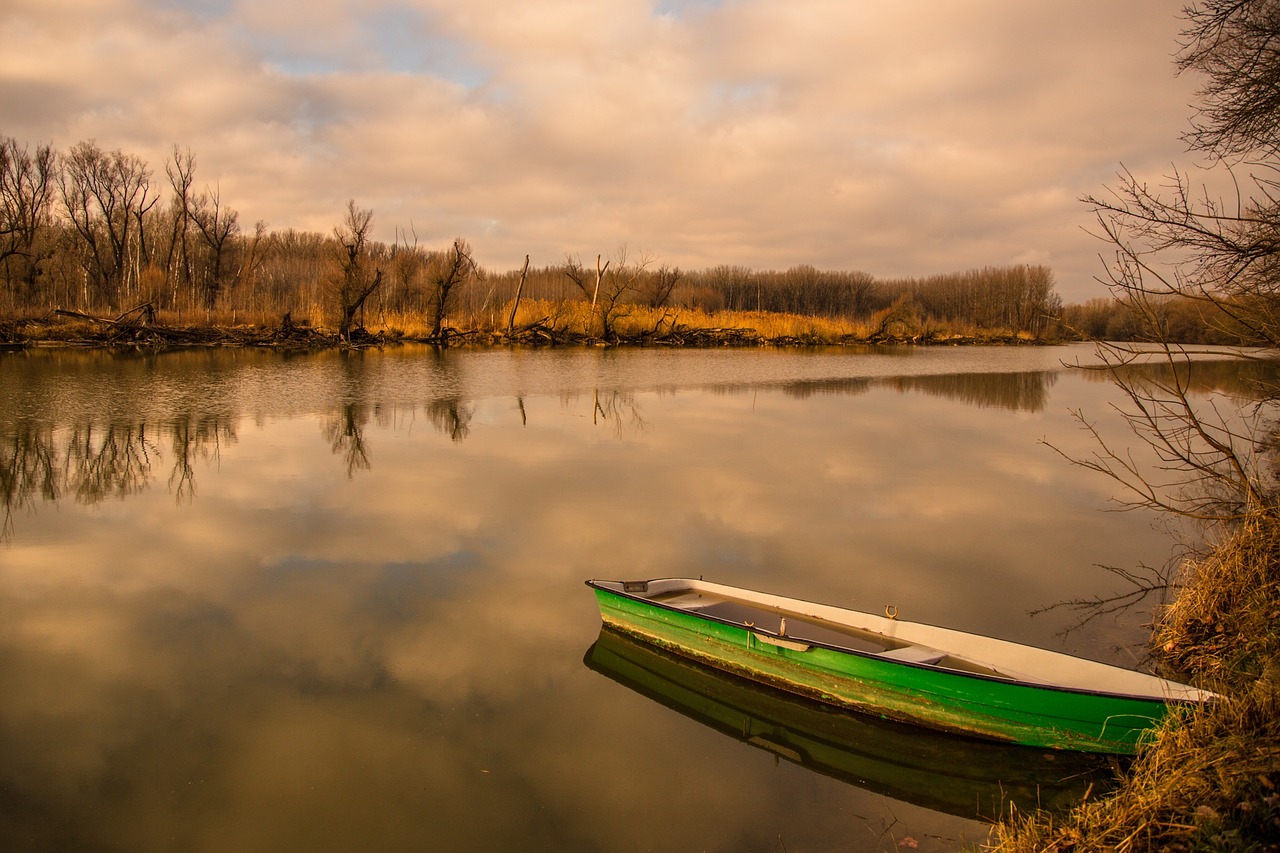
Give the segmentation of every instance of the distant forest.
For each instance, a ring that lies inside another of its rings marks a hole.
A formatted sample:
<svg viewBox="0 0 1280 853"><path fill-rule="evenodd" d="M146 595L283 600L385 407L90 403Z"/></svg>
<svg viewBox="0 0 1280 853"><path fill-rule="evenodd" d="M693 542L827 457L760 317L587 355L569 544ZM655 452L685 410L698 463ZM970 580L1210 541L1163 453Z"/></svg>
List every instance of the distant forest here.
<svg viewBox="0 0 1280 853"><path fill-rule="evenodd" d="M1164 329L1149 329L1113 299L1065 307L1055 291L1052 271L1042 266L1003 266L921 278L877 279L863 272L825 271L806 264L778 272L728 265L687 271L621 248L586 260L569 255L555 263L499 272L481 268L463 237L435 249L419 245L416 235L399 228L390 244L370 238L374 212L350 202L331 234L270 229L262 221L246 227L217 187L198 183L195 155L177 145L159 172L135 155L84 141L63 152L0 135L0 315L27 316L58 309L113 316L140 310L184 323L297 323L336 329L343 335L366 325L418 328L427 338L449 327L497 329L510 321L516 299L590 303L605 337L628 306L720 312L765 312L856 321L868 328L943 326L960 331L995 331L1041 338L1093 337L1128 340L1160 333L1185 342L1235 343L1233 336L1206 323L1190 300L1168 302Z"/></svg>

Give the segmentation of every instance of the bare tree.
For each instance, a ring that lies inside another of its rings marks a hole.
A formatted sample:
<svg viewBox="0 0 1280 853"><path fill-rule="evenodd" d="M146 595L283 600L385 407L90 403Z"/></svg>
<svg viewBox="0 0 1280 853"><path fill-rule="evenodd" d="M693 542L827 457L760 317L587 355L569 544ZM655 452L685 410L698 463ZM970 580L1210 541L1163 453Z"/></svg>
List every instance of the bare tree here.
<svg viewBox="0 0 1280 853"><path fill-rule="evenodd" d="M1236 522L1252 512L1274 510L1276 495L1264 485L1266 479L1256 452L1259 437L1250 418L1196 402L1192 394L1193 355L1171 345L1164 348L1152 370L1149 351L1114 343L1101 347L1103 370L1110 372L1113 383L1128 396L1129 406L1120 412L1133 432L1155 457L1145 463L1131 451L1111 447L1081 411L1072 415L1094 439L1098 450L1088 458L1071 458L1076 463L1112 478L1126 491L1128 497L1120 500L1122 506L1148 508L1203 522Z"/></svg>
<svg viewBox="0 0 1280 853"><path fill-rule="evenodd" d="M1273 348L1280 345L1280 29L1280 5L1271 0L1204 0L1183 10L1188 23L1177 67L1204 75L1192 131L1185 136L1195 149L1207 153L1233 191L1225 198L1193 183L1188 175L1176 171L1155 188L1125 169L1107 197L1085 199L1095 210L1103 237L1115 246L1116 256L1108 277L1116 292L1139 313L1148 313L1156 296L1179 296L1203 306L1209 316L1253 336L1246 342Z"/></svg>
<svg viewBox="0 0 1280 853"><path fill-rule="evenodd" d="M230 272L229 253L239 232L238 212L224 205L221 199L220 188L216 187L200 194L194 201L190 210L191 218L202 237L209 256L209 264L200 277L200 288L206 308L213 308Z"/></svg>
<svg viewBox="0 0 1280 853"><path fill-rule="evenodd" d="M1094 209L1101 236L1114 246L1114 259L1108 271L1108 282L1120 298L1140 315L1151 315L1158 297L1182 297L1203 307L1209 322L1245 333L1246 343L1269 347L1280 346L1280 207L1271 175L1256 172L1242 181L1232 166L1224 164L1219 168L1230 172L1237 194L1231 203L1213 197L1207 189L1195 190L1186 175L1175 171L1161 187L1153 188L1125 169L1108 196L1085 198ZM1276 164L1258 163L1254 168L1272 172Z"/></svg>
<svg viewBox="0 0 1280 853"><path fill-rule="evenodd" d="M358 208L353 198L347 205L347 214L342 225L334 229L334 235L340 247L339 263L341 271L333 289L339 320L339 337L349 342L356 315L365 302L381 285L383 273L380 268L369 269L373 266L368 243L373 211Z"/></svg>
<svg viewBox="0 0 1280 853"><path fill-rule="evenodd" d="M1183 10L1189 25L1184 32L1184 46L1177 59L1178 68L1203 74L1205 81L1198 93L1198 110L1192 122L1192 131L1185 137L1196 149L1214 152L1222 157L1259 155L1271 159L1280 154L1280 21L1280 4L1267 0L1201 0Z"/></svg>
<svg viewBox="0 0 1280 853"><path fill-rule="evenodd" d="M928 316L952 322L971 323L979 328L1009 330L1040 334L1048 327L1050 320L1060 315L1062 302L1055 292L1052 270L1042 266L1013 265L1000 267L986 267L965 272L932 276L921 280L909 280L897 283L893 288L915 300Z"/></svg>
<svg viewBox="0 0 1280 853"><path fill-rule="evenodd" d="M52 254L51 223L52 196L56 182L56 157L50 146L38 146L33 154L12 138L0 137L0 270L16 302L29 303L34 301L43 262Z"/></svg>
<svg viewBox="0 0 1280 853"><path fill-rule="evenodd" d="M561 271L582 293L585 298L592 298L593 290L588 281L588 275L584 269L580 259L572 255L567 255ZM597 264L601 260L598 255Z"/></svg>
<svg viewBox="0 0 1280 853"><path fill-rule="evenodd" d="M645 305L651 308L662 308L669 304L676 286L683 276L683 272L677 267L672 267L664 264L642 281L642 299Z"/></svg>
<svg viewBox="0 0 1280 853"><path fill-rule="evenodd" d="M257 286L259 275L264 266L271 242L266 221L259 220L255 223L253 236L243 243L243 250L239 266L235 275L235 285L245 285L244 290L248 291L249 307L255 307L259 297Z"/></svg>
<svg viewBox="0 0 1280 853"><path fill-rule="evenodd" d="M755 281L757 274L747 267L741 266L721 265L706 270L699 275L699 279L716 295L718 304L711 305L712 308L722 308L733 311L740 311L755 307L757 289Z"/></svg>
<svg viewBox="0 0 1280 853"><path fill-rule="evenodd" d="M166 163L165 171L174 194L171 204L172 227L165 266L170 276L176 276L176 284L190 291L194 289L194 284L189 237L192 223L192 211L193 203L192 188L194 181L195 158L189 149L182 150L175 143L172 154L172 162Z"/></svg>
<svg viewBox="0 0 1280 853"><path fill-rule="evenodd" d="M605 340L616 339L615 327L618 320L627 315L629 305L638 292L647 269L652 263L652 258L646 254L633 261L629 259L629 251L625 245L618 249L614 258L602 263L602 255L597 255L594 277L583 269L581 262L576 257L568 256L562 271L585 295L590 297L593 321L598 324L600 337Z"/></svg>
<svg viewBox="0 0 1280 853"><path fill-rule="evenodd" d="M455 239L448 250L434 259L430 279L429 308L432 328L431 335L432 339L439 339L443 333L445 320L456 301L457 289L479 274L467 241L460 237Z"/></svg>
<svg viewBox="0 0 1280 853"><path fill-rule="evenodd" d="M1106 447L1089 464L1129 487L1136 503L1199 518L1231 522L1252 511L1275 512L1278 504L1257 457L1264 436L1255 428L1241 428L1234 417L1197 407L1188 394L1184 378L1192 355L1168 341L1161 311L1171 297L1201 305L1204 315L1233 330L1251 344L1273 350L1280 348L1280 90L1280 5L1271 0L1206 0L1186 10L1187 27L1178 66L1204 73L1207 80L1188 141L1208 155L1233 192L1225 199L1176 171L1155 187L1123 168L1108 195L1084 199L1094 210L1100 235L1114 250L1105 281L1161 348L1172 380L1140 379L1123 368L1141 356L1132 348L1112 346L1103 351L1117 383L1130 397L1129 423L1157 456L1168 478L1158 483L1132 465L1129 455ZM1275 386L1258 389L1265 407L1280 396Z"/></svg>
<svg viewBox="0 0 1280 853"><path fill-rule="evenodd" d="M143 160L119 151L105 152L92 141L81 141L63 157L60 183L62 200L69 218L82 244L83 264L98 297L112 307L117 307L121 293L130 283L130 258L137 249L139 225L144 214L156 201L149 201L151 173Z"/></svg>

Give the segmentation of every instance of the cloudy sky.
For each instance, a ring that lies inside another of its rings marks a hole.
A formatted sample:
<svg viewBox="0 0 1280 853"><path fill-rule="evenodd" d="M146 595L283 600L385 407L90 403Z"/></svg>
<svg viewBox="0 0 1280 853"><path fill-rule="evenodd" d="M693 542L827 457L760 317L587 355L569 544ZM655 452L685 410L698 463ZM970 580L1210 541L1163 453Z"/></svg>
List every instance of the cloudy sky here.
<svg viewBox="0 0 1280 853"><path fill-rule="evenodd" d="M1023 262L1050 265L1068 302L1101 294L1102 243L1083 232L1092 219L1079 196L1102 191L1121 163L1155 181L1175 162L1191 163L1181 142L1196 81L1173 74L1181 1L1157 0L491 0L4 0L0 13L0 134L63 149L84 138L146 158L158 177L175 142L196 153L198 186L216 186L245 222L327 231L340 220L348 197L373 210L380 238L411 227L426 246L469 238L482 266L516 268L527 252L535 265L627 249L691 269L726 263L776 270L803 263L893 277Z"/></svg>

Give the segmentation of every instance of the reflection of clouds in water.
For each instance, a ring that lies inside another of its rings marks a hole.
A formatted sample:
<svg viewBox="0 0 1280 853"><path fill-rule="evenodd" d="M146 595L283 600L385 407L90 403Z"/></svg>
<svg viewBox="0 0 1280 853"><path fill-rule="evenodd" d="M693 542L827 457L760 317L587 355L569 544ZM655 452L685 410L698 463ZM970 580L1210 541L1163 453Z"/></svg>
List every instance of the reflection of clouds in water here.
<svg viewBox="0 0 1280 853"><path fill-rule="evenodd" d="M750 835L769 830L792 807L816 822L818 838L834 829L793 793L749 787L723 793L723 773L759 774L759 759L721 747L690 757L669 744L665 721L640 708L600 708L598 688L580 682L580 655L595 618L564 619L564 594L582 591L577 578L553 592L524 596L528 583L505 594L479 579L443 589L401 588L403 569L296 565L249 575L214 601L183 595L180 576L161 595L103 596L64 615L89 629L62 635L53 649L24 637L25 660L57 656L64 664L16 678L3 713L24 735L6 787L26 791L74 822L106 808L119 822L109 836L135 849L161 837L182 839L186 849L251 849L439 846L452 849L609 848L621 837L639 837L660 848L679 847L689 838L714 845L724 824ZM650 827L644 819L664 803L671 788L697 791L697 808ZM106 803L87 793L114 777L129 783ZM13 696L36 698L25 719ZM398 619L387 618L387 597L394 598Z"/></svg>
<svg viewBox="0 0 1280 853"><path fill-rule="evenodd" d="M1054 623L1028 621L1024 610L1097 587L1082 569L1168 546L1136 517L1098 514L1106 490L1035 443L1069 425L1065 405L1097 399L1094 385L1065 378L1053 386L1054 406L1037 411L950 405L945 397L874 386L865 393L794 397L779 388L744 394L626 392L647 428L617 430L599 422L594 393L528 395L522 412L509 396L485 396L468 403L470 432L462 443L438 429L422 402L351 401L371 467L351 477L323 431L329 415L240 417L225 425L238 438L192 460L197 497L181 505L162 487L86 506L64 501L26 513L0 564L0 654L7 680L0 706L0 780L18 806L1 819L55 833L49 814L86 833L61 846L164 846L174 837L184 849L396 847L613 849L621 838L654 848L748 847L784 835L792 848L869 834L860 815L884 814L873 798L713 735L592 678L580 661L599 624L584 577L696 574L853 606L901 605L911 617L1056 643ZM954 833L955 825L895 803L916 836ZM676 790L688 805L669 809Z"/></svg>

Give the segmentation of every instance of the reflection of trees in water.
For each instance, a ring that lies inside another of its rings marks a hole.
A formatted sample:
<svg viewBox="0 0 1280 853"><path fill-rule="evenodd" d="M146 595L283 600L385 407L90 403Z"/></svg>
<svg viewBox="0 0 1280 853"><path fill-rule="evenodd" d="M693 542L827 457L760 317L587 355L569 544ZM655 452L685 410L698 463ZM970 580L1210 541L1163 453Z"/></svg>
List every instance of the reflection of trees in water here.
<svg viewBox="0 0 1280 853"><path fill-rule="evenodd" d="M108 497L123 497L142 491L150 480L152 461L156 448L148 442L146 423L112 423L102 427L88 423L72 426L66 448L67 483L77 502L93 505Z"/></svg>
<svg viewBox="0 0 1280 853"><path fill-rule="evenodd" d="M1035 412L1043 410L1047 402L1049 390L1058 378L1054 370L1016 373L983 373L880 377L864 377L806 380L775 384L716 385L706 389L711 393L724 395L739 394L763 390L780 390L787 396L801 400L823 395L854 396L865 394L876 388L889 388L900 391L914 391L976 406Z"/></svg>
<svg viewBox="0 0 1280 853"><path fill-rule="evenodd" d="M611 426L618 437L622 437L629 431L636 433L646 432L649 428L649 423L643 418L642 410L633 393L614 390L602 392L597 388L594 393L593 412L593 424L599 425L602 421Z"/></svg>
<svg viewBox="0 0 1280 853"><path fill-rule="evenodd" d="M217 461L224 443L235 443L236 437L234 429L227 419L207 415L179 420L171 424L171 446L174 457L174 465L169 478L169 484L178 499L190 499L195 495L194 461Z"/></svg>
<svg viewBox="0 0 1280 853"><path fill-rule="evenodd" d="M620 439L629 434L639 434L649 431L650 425L643 415L643 409L634 392L597 388L592 391L591 406L591 418L593 426L603 426L608 428ZM580 393L563 392L559 396L560 404L564 410L578 409L586 404ZM528 419L522 398L517 398L522 425L527 425Z"/></svg>
<svg viewBox="0 0 1280 853"><path fill-rule="evenodd" d="M1206 394L1216 392L1247 399L1260 398L1260 389L1274 389L1280 382L1280 364L1267 358L1248 361L1235 359L1203 360L1192 361L1180 358L1173 362L1154 356L1101 367L1085 367L1078 372L1089 381L1112 383L1118 380L1128 386L1175 386L1183 388L1189 393Z"/></svg>
<svg viewBox="0 0 1280 853"><path fill-rule="evenodd" d="M815 396L834 395L846 395L853 396L863 394L870 390L872 386L872 380L865 378L845 378L841 379L812 380L789 383L781 387L783 391L787 396L799 399L807 399Z"/></svg>
<svg viewBox="0 0 1280 853"><path fill-rule="evenodd" d="M602 391L598 389L593 392L592 423L609 425L620 437L629 431L640 432L648 430L648 424L643 417L640 404L636 400L634 394L620 391ZM453 442L460 443L470 435L476 405L456 396L426 401L424 410L432 425L441 433L450 437ZM528 426L528 414L522 396L516 396L516 404L522 426ZM567 407L577 404L579 399L577 394L561 395L561 403Z"/></svg>
<svg viewBox="0 0 1280 853"><path fill-rule="evenodd" d="M902 391L915 391L983 408L999 408L1014 411L1037 412L1043 411L1047 403L1050 389L1057 380L1056 372L1041 371L1037 372L999 374L968 374L904 377L880 381L878 385Z"/></svg>
<svg viewBox="0 0 1280 853"><path fill-rule="evenodd" d="M875 388L890 388L900 391L914 391L976 406L1035 412L1043 410L1047 402L1050 387L1057 381L1056 373L1048 371L994 374L988 373L953 374L821 380L790 383L782 387L787 396L804 399L817 395L861 395Z"/></svg>
<svg viewBox="0 0 1280 853"><path fill-rule="evenodd" d="M56 450L50 429L38 427L29 423L20 423L0 445L0 497L4 503L4 515L0 527L0 542L12 535L12 514L15 510L33 507L37 496L46 501L56 501L62 487L60 453Z"/></svg>
<svg viewBox="0 0 1280 853"><path fill-rule="evenodd" d="M12 537L15 511L35 510L38 503L52 503L69 498L80 504L93 505L113 497L122 498L145 491L165 459L165 446L171 460L167 484L178 500L191 500L195 495L197 465L218 460L223 447L238 440L231 418L214 414L171 417L162 423L84 420L66 426L21 419L0 426L0 542ZM387 427L400 409L350 401L331 413L322 428L333 452L343 460L348 476L373 467L365 433L370 420ZM426 402L424 410L435 427L457 443L468 437L474 407L457 398Z"/></svg>
<svg viewBox="0 0 1280 853"><path fill-rule="evenodd" d="M371 465L362 430L369 420L368 406L360 403L347 403L339 411L332 413L324 425L324 433L331 446L333 453L344 458L348 478L353 477L356 470L369 470Z"/></svg>
<svg viewBox="0 0 1280 853"><path fill-rule="evenodd" d="M471 422L474 415L474 406L469 406L458 398L447 398L426 402L425 407L426 414L433 424L441 433L449 436L453 442L460 443L469 435Z"/></svg>
<svg viewBox="0 0 1280 853"><path fill-rule="evenodd" d="M161 458L157 439L169 435L174 460L168 483L179 499L195 494L195 461L216 458L222 443L236 440L234 430L228 420L215 416L189 416L161 425L118 421L102 424L88 420L61 427L28 421L17 422L0 440L0 498L5 506L0 540L12 535L14 510L35 510L37 499L52 504L68 496L79 504L94 505L110 497L127 497L145 490L152 479L154 466Z"/></svg>
<svg viewBox="0 0 1280 853"><path fill-rule="evenodd" d="M977 406L1032 412L1042 411L1046 405L1050 390L1058 379L1059 371L1035 371L1031 372L950 374L802 381L781 386L785 394L800 399L826 394L860 395L876 388L886 387L901 391L915 391ZM1164 362L1153 360L1142 360L1113 368L1083 369L1078 372L1088 380L1111 383L1118 375L1128 383L1148 383L1153 387L1170 384L1176 374L1177 384L1191 393L1204 394L1218 392L1246 398L1256 397L1260 388L1270 388L1280 384L1280 365L1266 360L1245 363L1229 360Z"/></svg>

